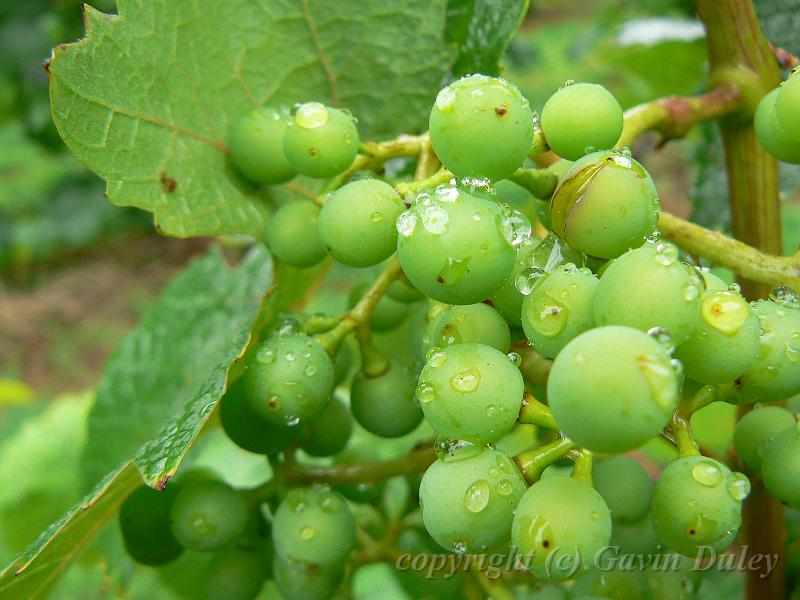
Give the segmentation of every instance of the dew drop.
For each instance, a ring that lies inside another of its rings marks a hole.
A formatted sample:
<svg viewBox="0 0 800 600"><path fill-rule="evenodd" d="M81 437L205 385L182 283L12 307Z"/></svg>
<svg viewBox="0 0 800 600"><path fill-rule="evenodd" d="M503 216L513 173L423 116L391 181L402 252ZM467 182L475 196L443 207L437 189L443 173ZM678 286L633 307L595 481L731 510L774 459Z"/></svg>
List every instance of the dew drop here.
<svg viewBox="0 0 800 600"><path fill-rule="evenodd" d="M472 220L475 222L479 222L483 219L482 218L479 212L474 212L472 216Z"/></svg>
<svg viewBox="0 0 800 600"><path fill-rule="evenodd" d="M488 418L492 418L496 416L498 412L498 411L497 407L493 405L489 405L486 409L486 414Z"/></svg>
<svg viewBox="0 0 800 600"><path fill-rule="evenodd" d="M316 533L315 528L308 526L301 528L300 534L301 540L308 541L315 537Z"/></svg>
<svg viewBox="0 0 800 600"><path fill-rule="evenodd" d="M507 356L510 362L515 366L519 367L522 363L522 358L520 354L516 352L508 352Z"/></svg>
<svg viewBox="0 0 800 600"><path fill-rule="evenodd" d="M287 350L284 355L285 360L288 362L292 362L296 359L296 355L294 351L290 350Z"/></svg>
<svg viewBox="0 0 800 600"><path fill-rule="evenodd" d="M339 511L340 507L340 503L334 495L330 494L326 494L320 499L319 503L322 509L326 512L331 513L335 513Z"/></svg>
<svg viewBox="0 0 800 600"><path fill-rule="evenodd" d="M699 483L708 487L714 487L718 485L722 482L723 476L722 470L715 463L708 460L701 460L692 467L692 477Z"/></svg>
<svg viewBox="0 0 800 600"><path fill-rule="evenodd" d="M446 286L454 285L461 280L469 268L470 261L470 257L464 258L449 257L437 276L437 281Z"/></svg>
<svg viewBox="0 0 800 600"><path fill-rule="evenodd" d="M495 466L491 466L493 467L489 467L488 472L489 476L493 478L498 478L500 474L500 470Z"/></svg>
<svg viewBox="0 0 800 600"><path fill-rule="evenodd" d="M743 500L749 495L751 488L750 480L743 474L738 472L733 472L730 477L727 486L727 490L732 499L739 501Z"/></svg>
<svg viewBox="0 0 800 600"><path fill-rule="evenodd" d="M193 514L190 520L190 526L193 532L201 536L207 536L216 532L217 528L207 521L207 520L203 514Z"/></svg>
<svg viewBox="0 0 800 600"><path fill-rule="evenodd" d="M798 332L794 332L791 336L790 341L787 342L784 347L784 355L787 360L792 363L800 362L800 341L798 338L800 335Z"/></svg>
<svg viewBox="0 0 800 600"><path fill-rule="evenodd" d="M672 336L666 329L659 327L653 327L647 331L647 334L653 338L669 353L673 352L675 348L674 342Z"/></svg>
<svg viewBox="0 0 800 600"><path fill-rule="evenodd" d="M488 482L483 479L479 479L469 486L465 493L464 502L466 509L473 513L478 513L485 509L489 502L490 496L490 488Z"/></svg>
<svg viewBox="0 0 800 600"><path fill-rule="evenodd" d="M653 400L666 413L672 413L675 407L676 395L676 379L672 364L667 360L655 355L645 355L640 357L637 362L639 368L650 388Z"/></svg>
<svg viewBox="0 0 800 600"><path fill-rule="evenodd" d="M382 213L376 211L371 214L370 218L371 222L376 223L377 223L383 220L383 216Z"/></svg>
<svg viewBox="0 0 800 600"><path fill-rule="evenodd" d="M329 120L330 115L326 106L318 102L308 102L299 107L295 115L295 122L301 127L309 129L317 128L325 125Z"/></svg>
<svg viewBox="0 0 800 600"><path fill-rule="evenodd" d="M545 275L545 271L536 266L521 270L515 277L515 286L519 292L526 296L530 295L538 282L543 275Z"/></svg>
<svg viewBox="0 0 800 600"><path fill-rule="evenodd" d="M498 493L503 496L509 496L513 491L513 485L510 480L504 479L497 484L496 488Z"/></svg>
<svg viewBox="0 0 800 600"><path fill-rule="evenodd" d="M286 499L288 505L293 512L300 512L304 511L307 506L306 502L305 493L301 490L294 490L289 493Z"/></svg>
<svg viewBox="0 0 800 600"><path fill-rule="evenodd" d="M317 372L317 367L313 365L307 365L304 370L305 375L310 377L314 376Z"/></svg>
<svg viewBox="0 0 800 600"><path fill-rule="evenodd" d="M449 88L444 88L438 94L435 102L438 110L445 113L451 112L454 110L456 102L456 93Z"/></svg>
<svg viewBox="0 0 800 600"><path fill-rule="evenodd" d="M734 335L739 331L751 314L750 306L738 293L728 290L707 293L701 304L701 313L704 320L711 327L727 335Z"/></svg>
<svg viewBox="0 0 800 600"><path fill-rule="evenodd" d="M446 356L441 350L438 346L433 346L426 354L426 358L427 364L433 367L438 367L446 362Z"/></svg>
<svg viewBox="0 0 800 600"><path fill-rule="evenodd" d="M664 266L669 266L675 263L678 258L678 250L674 245L662 242L657 244L656 249L656 259L658 263Z"/></svg>
<svg viewBox="0 0 800 600"><path fill-rule="evenodd" d="M770 300L784 307L794 309L800 309L800 297L795 290L790 287L785 285L781 285L772 291L769 296Z"/></svg>
<svg viewBox="0 0 800 600"><path fill-rule="evenodd" d="M462 554L466 553L467 549L467 545L463 542L459 541L456 541L453 545L453 551L457 554Z"/></svg>
<svg viewBox="0 0 800 600"><path fill-rule="evenodd" d="M266 364L273 363L275 360L275 351L271 348L264 348L257 353L256 358L259 362Z"/></svg>
<svg viewBox="0 0 800 600"><path fill-rule="evenodd" d="M421 218L424 227L430 234L439 235L446 231L449 221L449 216L447 210L440 206L433 205L423 208Z"/></svg>
<svg viewBox="0 0 800 600"><path fill-rule="evenodd" d="M426 404L433 401L438 397L433 386L428 383L424 382L420 382L417 386L415 392L416 396L420 403Z"/></svg>
<svg viewBox="0 0 800 600"><path fill-rule="evenodd" d="M480 371L479 371L476 366L451 376L450 383L451 388L456 391L462 393L469 393L475 391L478 387L480 383L481 377Z"/></svg>
<svg viewBox="0 0 800 600"><path fill-rule="evenodd" d="M683 298L688 302L692 302L697 299L700 293L700 287L693 283L689 283L684 289L683 294Z"/></svg>
<svg viewBox="0 0 800 600"><path fill-rule="evenodd" d="M547 293L537 293L531 297L531 302L528 308L527 314L530 321L530 325L543 335L552 338L558 336L565 328L568 322L570 313L569 309L562 303L554 299Z"/></svg>
<svg viewBox="0 0 800 600"><path fill-rule="evenodd" d="M401 236L408 238L413 234L418 220L415 214L408 209L399 216L396 222L396 229Z"/></svg>
<svg viewBox="0 0 800 600"><path fill-rule="evenodd" d="M288 427L293 427L299 424L300 420L298 416L294 415L286 415L284 418L285 422Z"/></svg>

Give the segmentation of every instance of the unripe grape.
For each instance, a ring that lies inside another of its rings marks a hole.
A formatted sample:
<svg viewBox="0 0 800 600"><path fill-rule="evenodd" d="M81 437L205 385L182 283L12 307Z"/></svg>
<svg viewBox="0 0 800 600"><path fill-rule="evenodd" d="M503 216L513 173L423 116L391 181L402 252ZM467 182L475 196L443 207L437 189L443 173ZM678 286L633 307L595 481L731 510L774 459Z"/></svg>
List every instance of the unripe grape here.
<svg viewBox="0 0 800 600"><path fill-rule="evenodd" d="M559 267L540 279L530 294L524 299L522 307L522 325L527 338L538 352L550 358L555 357L568 342L594 325L593 299L599 280L586 268L579 269L571 263Z"/></svg>
<svg viewBox="0 0 800 600"><path fill-rule="evenodd" d="M319 565L297 560L276 557L274 570L276 587L286 600L326 600L334 596L341 584L344 574L344 568L340 565Z"/></svg>
<svg viewBox="0 0 800 600"><path fill-rule="evenodd" d="M401 274L396 280L392 282L387 290L386 295L395 300L405 303L413 303L423 299L426 297L409 282L405 274Z"/></svg>
<svg viewBox="0 0 800 600"><path fill-rule="evenodd" d="M265 107L254 110L240 118L232 127L229 132L227 141L232 162L243 175L254 182L264 184L275 184L284 182L295 176L296 172L285 156L283 147L285 134L291 119L288 109Z"/></svg>
<svg viewBox="0 0 800 600"><path fill-rule="evenodd" d="M617 453L633 449L659 434L676 408L679 390L679 382L666 349L652 337L632 328L616 326L596 328L581 334L564 347L553 362L547 384L547 398L556 421L563 432L578 444L596 452Z"/></svg>
<svg viewBox="0 0 800 600"><path fill-rule="evenodd" d="M706 292L730 290L730 286L721 278L709 270L704 268L698 268L697 270L704 282Z"/></svg>
<svg viewBox="0 0 800 600"><path fill-rule="evenodd" d="M650 555L658 553L662 553L666 550L658 538L653 525L650 511L646 516L636 523L627 524L618 522L613 523L611 542L612 546L618 546L621 554L627 554Z"/></svg>
<svg viewBox="0 0 800 600"><path fill-rule="evenodd" d="M736 379L736 403L740 404L754 402L765 403L784 400L800 392L800 301L794 291L784 288L779 288L770 296L775 300L761 300L754 303L754 307L761 329L759 355L748 371Z"/></svg>
<svg viewBox="0 0 800 600"><path fill-rule="evenodd" d="M509 326L503 318L493 307L483 303L469 305L453 306L442 312L436 321L428 348L437 347L442 348L455 344L473 342L490 346L502 352L507 352L511 344Z"/></svg>
<svg viewBox="0 0 800 600"><path fill-rule="evenodd" d="M442 186L433 191L419 194L411 208L400 216L397 223L398 233L398 255L404 271L414 286L433 299L450 304L472 304L483 300L496 292L511 271L515 258L514 243L518 233L501 206L490 199L479 197L455 187Z"/></svg>
<svg viewBox="0 0 800 600"><path fill-rule="evenodd" d="M575 561L580 560L579 571L588 569L598 551L609 544L611 533L611 520L609 510L599 493L585 482L566 476L553 476L536 482L525 492L514 514L512 530L512 542L528 567L537 578L544 580L562 580L574 575Z"/></svg>
<svg viewBox="0 0 800 600"><path fill-rule="evenodd" d="M374 309L370 318L370 330L377 332L382 332L392 330L401 324L409 314L410 308L408 304L394 299L388 295L384 295L378 301ZM372 285L370 281L363 281L355 286L349 294L348 303L349 308L353 308Z"/></svg>
<svg viewBox="0 0 800 600"><path fill-rule="evenodd" d="M302 448L308 454L319 457L330 456L338 453L346 446L352 431L352 422L349 409L334 396L320 412L308 420L301 432Z"/></svg>
<svg viewBox="0 0 800 600"><path fill-rule="evenodd" d="M614 569L604 564L601 568L592 569L576 580L570 591L571 597L584 599L589 598L605 598L609 600L652 600L652 596L646 576L641 570L624 569L620 567ZM585 557L593 561L595 557Z"/></svg>
<svg viewBox="0 0 800 600"><path fill-rule="evenodd" d="M343 172L351 165L357 154L360 141L354 119L347 112L315 102L308 102L298 107L284 137L284 151L289 162L297 171L310 177L321 178L330 178Z"/></svg>
<svg viewBox="0 0 800 600"><path fill-rule="evenodd" d="M649 243L639 248L629 251L611 263L603 273L595 293L594 312L597 325L622 325L646 331L656 327L664 329L670 334L676 346L689 338L700 317L702 282L695 269L678 261L678 250L674 245L667 243Z"/></svg>
<svg viewBox="0 0 800 600"><path fill-rule="evenodd" d="M504 179L521 166L529 151L533 140L533 115L527 101L515 86L502 79L480 75L472 75L458 80L440 91L430 114L429 127L431 143L437 155L444 165L458 177L475 177L495 180ZM492 141L492 150L488 153L486 146L488 140Z"/></svg>
<svg viewBox="0 0 800 600"><path fill-rule="evenodd" d="M572 249L559 237L550 232L543 240L532 236L518 246L514 265L511 272L500 288L491 298L493 304L509 323L518 327L522 326L521 316L524 297L532 291L539 279L559 266L570 263L582 268L586 263L586 258L583 254Z"/></svg>
<svg viewBox="0 0 800 600"><path fill-rule="evenodd" d="M346 184L329 195L319 214L319 235L327 250L339 263L354 267L366 267L380 263L395 252L397 244L397 230L395 224L398 217L405 210L405 206L399 195L392 186L378 179L362 179Z"/></svg>
<svg viewBox="0 0 800 600"><path fill-rule="evenodd" d="M163 491L158 491L146 486L141 487L135 491L122 503L119 513L119 526L127 553L138 563L154 566L166 564L179 556L184 549L170 530L170 509L181 487L171 485Z"/></svg>
<svg viewBox="0 0 800 600"><path fill-rule="evenodd" d="M553 195L551 203L552 231L561 237L573 248L592 256L603 258L616 258L632 248L639 248L654 230L657 223L660 205L654 183L643 166L625 153L605 151L591 154L579 160L561 180Z"/></svg>
<svg viewBox="0 0 800 600"><path fill-rule="evenodd" d="M736 424L733 441L737 454L744 464L756 471L761 468L761 453L765 442L795 425L795 419L791 412L782 407L776 406L767 406L761 407L757 406L742 417Z"/></svg>
<svg viewBox="0 0 800 600"><path fill-rule="evenodd" d="M211 561L206 570L205 588L210 600L254 600L258 595L268 574L267 566L263 554L257 551L240 549L235 546L221 550Z"/></svg>
<svg viewBox="0 0 800 600"><path fill-rule="evenodd" d="M800 148L800 76L796 70L789 78L778 87L774 105L776 119L781 128L789 137L795 141L796 146Z"/></svg>
<svg viewBox="0 0 800 600"><path fill-rule="evenodd" d="M241 381L237 381L229 389L220 401L220 419L223 429L228 437L238 446L250 452L268 455L277 454L289 446L296 438L297 431L282 424L276 424L267 420L254 410L245 396Z"/></svg>
<svg viewBox="0 0 800 600"><path fill-rule="evenodd" d="M400 437L413 431L422 421L423 415L415 396L415 373L408 365L392 360L384 373L376 376L369 376L362 372L354 378L351 388L351 410L356 421L368 431L378 436L390 438Z"/></svg>
<svg viewBox="0 0 800 600"><path fill-rule="evenodd" d="M732 290L705 292L700 307L700 317L695 328L688 339L677 348L675 355L683 364L685 376L702 383L723 383L732 381L751 367L758 357L760 328L755 312L741 294Z"/></svg>
<svg viewBox="0 0 800 600"><path fill-rule="evenodd" d="M489 346L473 343L463 343L432 351L420 375L416 394L426 418L437 433L446 437L482 444L495 442L509 432L516 422L522 402L524 383L520 371L505 354Z"/></svg>
<svg viewBox="0 0 800 600"><path fill-rule="evenodd" d="M728 467L719 461L703 456L688 456L676 459L664 469L656 485L653 500L653 523L660 540L672 550L690 557L697 556L698 548L707 547L717 551L725 549L734 539L741 523L741 504L750 492L750 481L740 473L732 473Z"/></svg>
<svg viewBox="0 0 800 600"><path fill-rule="evenodd" d="M623 455L617 455L594 463L592 474L594 486L606 502L611 512L612 519L616 522L627 524L635 523L644 519L650 509L650 505L654 484L647 472L638 461Z"/></svg>
<svg viewBox="0 0 800 600"><path fill-rule="evenodd" d="M333 389L333 363L317 340L311 336L292 334L272 336L257 348L243 375L243 383L246 395L253 409L264 418L275 424L292 426L320 412L330 399Z"/></svg>
<svg viewBox="0 0 800 600"><path fill-rule="evenodd" d="M171 531L180 544L189 549L197 551L210 551L218 549L231 543L244 531L248 520L248 507L242 495L221 481L213 480L197 480L183 485L172 506L170 513Z"/></svg>
<svg viewBox="0 0 800 600"><path fill-rule="evenodd" d="M761 447L761 470L765 487L772 496L791 507L797 509L800 505L800 439L797 426L790 426L771 438L766 440Z"/></svg>
<svg viewBox="0 0 800 600"><path fill-rule="evenodd" d="M621 136L623 124L623 115L621 107L613 95L601 85L586 83L575 83L562 87L548 99L543 108L541 118L542 128L548 145L558 156L571 160L576 160L588 153L613 147Z"/></svg>
<svg viewBox="0 0 800 600"><path fill-rule="evenodd" d="M783 120L779 120L776 111L776 103L782 88L776 88L762 98L756 110L754 118L754 128L759 141L766 151L776 159L789 163L800 163L800 138L791 135L783 126Z"/></svg>
<svg viewBox="0 0 800 600"><path fill-rule="evenodd" d="M454 573L444 565L440 568L432 565L433 569L419 570L412 568L405 570L392 570L394 575L410 599L417 600L461 599L464 584L465 574L459 570ZM442 554L435 542L426 534L418 529L408 528L398 536L397 548L411 556Z"/></svg>
<svg viewBox="0 0 800 600"><path fill-rule="evenodd" d="M319 208L310 201L301 200L287 203L277 210L270 221L267 230L267 239L269 247L273 255L283 262L292 266L301 268L313 266L321 261L326 255L324 246L320 237L317 226L318 218L320 212Z"/></svg>
<svg viewBox="0 0 800 600"><path fill-rule="evenodd" d="M497 450L468 446L460 448L440 458L430 466L423 476L419 492L424 524L431 537L444 548L459 553L479 553L508 543L515 508L526 489L526 484L514 462L505 454Z"/></svg>
<svg viewBox="0 0 800 600"><path fill-rule="evenodd" d="M295 488L290 491L275 513L272 526L272 535L277 555L285 560L289 559L302 561L319 565L332 565L341 564L347 557L355 545L355 520L348 505L341 495L324 485L316 484L307 488Z"/></svg>

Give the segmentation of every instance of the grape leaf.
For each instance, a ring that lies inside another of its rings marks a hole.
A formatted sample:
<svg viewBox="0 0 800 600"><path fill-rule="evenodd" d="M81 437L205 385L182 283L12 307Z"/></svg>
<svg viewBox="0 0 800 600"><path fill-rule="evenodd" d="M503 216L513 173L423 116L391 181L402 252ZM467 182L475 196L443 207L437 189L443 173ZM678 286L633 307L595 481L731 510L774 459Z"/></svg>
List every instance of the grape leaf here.
<svg viewBox="0 0 800 600"><path fill-rule="evenodd" d="M107 180L107 195L112 204L136 206L154 213L156 223L165 234L181 237L238 232L262 237L268 213L261 191L240 179L226 161L225 133L233 120L255 106L317 100L345 107L358 117L362 136L384 136L421 129L439 84L453 62L455 51L444 39L446 0L401 0L389 3L360 0L232 0L204 3L161 0L119 0L119 16L109 16L87 6L85 14L87 37L77 43L56 47L49 62L53 119L69 148L94 171Z"/></svg>
<svg viewBox="0 0 800 600"><path fill-rule="evenodd" d="M447 7L448 15L447 39L458 44L459 53L451 73L456 77L476 73L495 76L500 74L499 63L511 39L521 24L528 10L530 0L450 0Z"/></svg>
<svg viewBox="0 0 800 600"><path fill-rule="evenodd" d="M758 0L754 5L763 30L767 38L775 45L796 54L800 52L800 38L796 35L800 27L800 0Z"/></svg>

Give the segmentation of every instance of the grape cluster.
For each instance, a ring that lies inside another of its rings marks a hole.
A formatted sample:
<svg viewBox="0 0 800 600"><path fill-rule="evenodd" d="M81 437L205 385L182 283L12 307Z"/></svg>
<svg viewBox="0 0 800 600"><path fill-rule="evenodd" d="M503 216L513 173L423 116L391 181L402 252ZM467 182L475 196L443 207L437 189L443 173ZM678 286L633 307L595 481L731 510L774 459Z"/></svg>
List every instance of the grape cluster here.
<svg viewBox="0 0 800 600"><path fill-rule="evenodd" d="M510 554L528 557L526 567L545 585L533 597L564 597L563 579L576 579L570 597L650 598L653 590L686 589L689 574L597 572L591 558L611 542L634 554L667 550L692 557L702 545L721 551L735 539L751 483L718 459L702 456L692 439L689 418L694 402L710 390L732 404L774 403L800 392L800 300L790 288L780 287L767 299L748 303L739 288L682 259L681 251L657 233L660 205L653 179L625 148L615 148L622 134L622 109L606 88L590 83L568 84L547 100L539 120L517 88L503 79L473 74L443 88L434 102L421 152L434 151L443 170L426 173L423 160L381 170L349 112L311 101L292 110L265 107L241 118L229 132L230 161L252 183L272 185L296 176L331 180L311 196L280 203L264 234L275 260L299 268L313 267L329 256L348 273L363 268L349 294L346 311L339 315L292 314L265 324L235 369L218 413L225 433L243 451L267 455L276 474L265 501L210 477L180 480L161 493L143 487L128 498L119 513L123 537L132 558L148 565L164 564L186 549L212 553L207 586L211 598L254 598L266 578L289 600L332 597L350 572L344 567L359 545L358 561L377 553L369 538L387 537L392 551ZM775 406L754 409L737 424L734 445L744 465L760 472L770 494L800 509L800 437L792 413ZM411 500L382 531L373 513L388 514L383 476L374 470L379 438L399 438L406 449L423 437L432 448L422 474L400 477ZM763 144L773 154L792 157L800 80L796 75L762 101L755 123ZM397 579L414 597L456 597L462 576L422 578L410 571ZM555 163L541 171L558 182L540 199L522 184L542 135ZM679 455L658 473L627 454L664 434L675 442ZM270 506L270 520L255 508L262 500ZM359 509L373 504L372 519Z"/></svg>

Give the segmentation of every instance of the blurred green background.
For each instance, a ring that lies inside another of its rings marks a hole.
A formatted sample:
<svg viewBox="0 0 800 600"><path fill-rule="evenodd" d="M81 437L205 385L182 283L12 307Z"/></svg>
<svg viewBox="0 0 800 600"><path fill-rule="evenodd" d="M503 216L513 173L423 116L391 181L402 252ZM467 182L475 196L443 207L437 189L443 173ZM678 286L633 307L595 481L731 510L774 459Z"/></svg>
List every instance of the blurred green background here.
<svg viewBox="0 0 800 600"><path fill-rule="evenodd" d="M79 164L65 149L50 119L47 75L43 66L52 46L79 38L83 31L80 3L72 0L5 0L0 6L0 564L6 564L83 493L77 466L85 438L85 422L99 374L108 355L174 274L207 248L211 240L178 241L157 236L148 213L112 207L103 199L103 183ZM693 94L704 89L706 58L702 27L693 15L692 1L682 0L552 0L535 3L506 54L504 76L518 84L536 109L566 80L601 82L617 95L624 108L668 94ZM686 139L658 148L654 136L642 139L633 151L653 173L663 204L671 211L722 231L729 226L719 138L712 125L697 128ZM190 556L161 571L134 566L122 557L115 527L109 527L56 588L55 598L172 598L191 593L192 574L203 568L202 562ZM254 484L264 478L266 466L261 459L239 452L221 437L211 433L192 454L192 461L226 468L225 477L235 484ZM702 444L712 452L724 456L729 445L734 416L732 407L713 404L694 418ZM781 164L785 249L792 252L800 242L800 168ZM354 595L358 598L405 598L386 567L378 564L357 575ZM330 273L324 291L311 308L327 312L342 309L351 285L366 275L340 266ZM701 598L738 598L741 584L737 576L714 576L701 587ZM665 450L656 445L645 450L654 461L663 458ZM113 13L114 0L89 2L99 9ZM402 331L381 336L380 343L396 345Z"/></svg>

